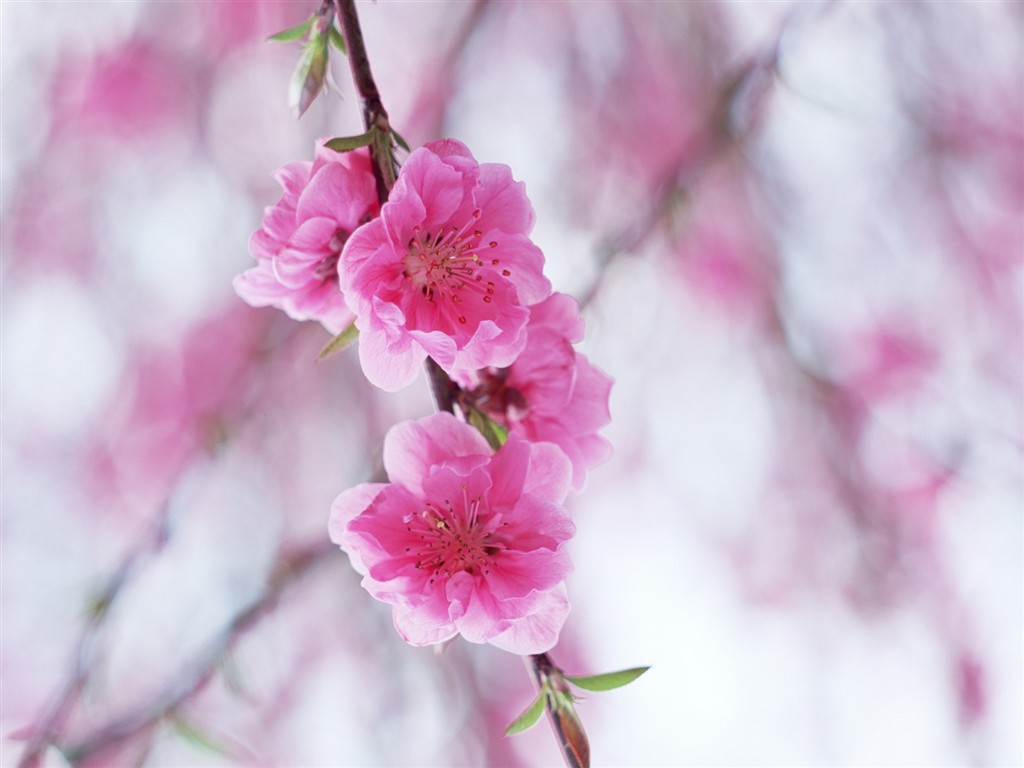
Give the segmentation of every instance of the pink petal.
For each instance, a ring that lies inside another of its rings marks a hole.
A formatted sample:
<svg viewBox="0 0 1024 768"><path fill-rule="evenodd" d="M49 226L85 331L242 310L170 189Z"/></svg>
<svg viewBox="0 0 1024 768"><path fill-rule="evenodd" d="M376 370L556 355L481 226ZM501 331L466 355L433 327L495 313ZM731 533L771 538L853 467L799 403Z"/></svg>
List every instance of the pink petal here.
<svg viewBox="0 0 1024 768"><path fill-rule="evenodd" d="M303 189L309 182L313 163L306 161L292 161L277 169L272 175L284 189L283 199L297 200Z"/></svg>
<svg viewBox="0 0 1024 768"><path fill-rule="evenodd" d="M507 278L516 288L520 302L526 305L537 304L551 294L551 283L543 273L544 259L542 251L525 235L517 234L506 234L493 230L484 232L482 241L486 243L495 242L497 246L486 250L487 257L499 259L499 269L507 270L511 273Z"/></svg>
<svg viewBox="0 0 1024 768"><path fill-rule="evenodd" d="M530 552L519 552L507 551L502 553L486 578L487 589L497 600L518 599L524 598L534 592L540 592L556 586L571 572L571 563L567 552L538 549Z"/></svg>
<svg viewBox="0 0 1024 768"><path fill-rule="evenodd" d="M412 227L419 225L426 232L432 232L446 223L460 206L465 195L463 175L424 146L412 152L402 168L400 186L397 182L385 207L389 229L405 238L412 236ZM410 206L410 198L418 198L423 203L424 215L420 218L417 205ZM411 217L405 216L403 212L409 209ZM398 242L404 245L404 238Z"/></svg>
<svg viewBox="0 0 1024 768"><path fill-rule="evenodd" d="M363 265L373 257L383 253L390 257L393 252L382 221L378 217L361 226L353 232L343 247L339 261L339 281L344 292L352 294L355 299L357 295L353 289L353 285Z"/></svg>
<svg viewBox="0 0 1024 768"><path fill-rule="evenodd" d="M391 482L401 484L419 497L423 495L422 481L430 474L432 468L455 456L490 456L492 452L485 440L476 430L447 413L441 412L417 421L402 422L392 427L385 438L383 450L384 464Z"/></svg>
<svg viewBox="0 0 1024 768"><path fill-rule="evenodd" d="M319 260L326 253L332 252L329 245L337 230L337 224L332 218L324 217L314 217L302 220L288 240L288 247L296 251L315 252L315 257L311 260Z"/></svg>
<svg viewBox="0 0 1024 768"><path fill-rule="evenodd" d="M530 307L530 331L543 328L558 332L571 342L576 343L582 340L584 335L584 321L580 315L577 300L563 293L555 292L544 300Z"/></svg>
<svg viewBox="0 0 1024 768"><path fill-rule="evenodd" d="M271 264L267 262L259 262L256 266L235 277L233 281L233 286L237 294L250 305L255 307L270 306L278 306L282 298L289 293L289 289L279 283L275 278Z"/></svg>
<svg viewBox="0 0 1024 768"><path fill-rule="evenodd" d="M507 441L494 455L490 463L492 485L489 495L489 502L492 507L513 508L522 495L524 482L529 467L531 447L527 442L512 435Z"/></svg>
<svg viewBox="0 0 1024 768"><path fill-rule="evenodd" d="M537 443L531 445L529 468L524 483L523 492L557 504L563 503L567 495L572 474L571 463L564 453L556 446L550 443Z"/></svg>
<svg viewBox="0 0 1024 768"><path fill-rule="evenodd" d="M299 221L315 217L329 218L339 228L350 232L355 230L366 213L376 208L377 201L375 180L371 174L357 174L340 164L331 162L316 172L299 198L296 208L296 214Z"/></svg>
<svg viewBox="0 0 1024 768"><path fill-rule="evenodd" d="M455 636L459 632L448 616L449 604L442 591L438 590L424 600L412 605L397 602L393 607L392 617L394 625L400 636L409 644L419 647L443 642Z"/></svg>
<svg viewBox="0 0 1024 768"><path fill-rule="evenodd" d="M564 585L559 586L544 593L543 600L538 602L529 614L513 621L509 627L500 633L490 638L488 642L498 648L519 655L525 655L542 653L554 647L570 610L570 606Z"/></svg>
<svg viewBox="0 0 1024 768"><path fill-rule="evenodd" d="M505 233L528 235L534 223L534 213L525 191L525 183L514 181L511 169L505 164L484 163L480 165L479 181L473 195L476 206L481 209L482 215L479 223L481 229L498 229Z"/></svg>
<svg viewBox="0 0 1024 768"><path fill-rule="evenodd" d="M364 559L365 548L359 541L350 539L347 529L350 522L369 507L387 485L381 484L362 484L349 489L338 496L332 505L328 527L330 539L346 551L356 572L364 576L368 574L368 565ZM371 562L376 558L371 557Z"/></svg>
<svg viewBox="0 0 1024 768"><path fill-rule="evenodd" d="M390 341L385 331L376 328L360 329L358 350L361 366L368 380L376 386L386 391L395 392L410 384L416 379L426 355L408 336L403 336Z"/></svg>

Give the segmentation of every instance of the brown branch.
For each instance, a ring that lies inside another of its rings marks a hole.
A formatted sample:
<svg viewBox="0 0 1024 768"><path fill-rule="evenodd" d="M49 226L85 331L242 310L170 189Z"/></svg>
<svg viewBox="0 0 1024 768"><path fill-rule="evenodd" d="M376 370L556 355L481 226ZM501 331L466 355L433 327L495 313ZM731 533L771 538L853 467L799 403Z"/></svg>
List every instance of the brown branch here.
<svg viewBox="0 0 1024 768"><path fill-rule="evenodd" d="M396 172L392 153L393 139L387 112L384 107L370 67L354 0L336 0L339 17L348 51L348 57L353 79L362 101L363 120L366 130L377 129L388 145L387 158L382 158L376 143L372 146L371 157L377 184L378 197L381 204L385 203L396 179Z"/></svg>
<svg viewBox="0 0 1024 768"><path fill-rule="evenodd" d="M354 0L336 0L338 11L348 49L348 56L354 82L362 100L363 122L367 132L375 128L378 138L371 147L371 161L377 184L378 197L382 206L386 203L397 176L393 152L394 140L387 113L372 73L356 9ZM455 396L460 389L432 358L428 358L425 364L433 398L438 410L454 413Z"/></svg>
<svg viewBox="0 0 1024 768"><path fill-rule="evenodd" d="M383 148L375 143L371 156L378 187L378 194L381 204L385 204L396 177L392 150L393 140L388 119L372 74L353 0L336 0L348 49L349 59L354 81L363 101L363 119L366 130L376 129L386 142ZM546 706L549 720L554 730L569 768L589 768L589 744L583 727L571 705L571 699L568 687L560 671L545 653L528 657L539 688L548 691ZM434 360L428 357L425 364L433 398L439 411L453 412L460 388ZM467 28L472 30L483 7L482 1L476 7ZM562 705L560 698L570 702L569 706ZM553 691L561 695L557 699Z"/></svg>
<svg viewBox="0 0 1024 768"><path fill-rule="evenodd" d="M545 692L546 699L545 704L548 719L560 745L563 757L568 768L590 768L590 752L589 743L583 726L572 706L572 696L561 670L553 662L546 652L529 656L524 659L531 671L539 692Z"/></svg>

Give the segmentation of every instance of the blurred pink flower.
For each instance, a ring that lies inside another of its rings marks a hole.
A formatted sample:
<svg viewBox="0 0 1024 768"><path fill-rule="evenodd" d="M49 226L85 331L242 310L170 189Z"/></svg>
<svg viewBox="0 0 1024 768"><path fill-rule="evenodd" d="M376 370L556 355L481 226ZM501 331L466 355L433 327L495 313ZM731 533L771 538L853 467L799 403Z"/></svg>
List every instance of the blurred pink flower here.
<svg viewBox="0 0 1024 768"><path fill-rule="evenodd" d="M250 239L250 252L258 264L235 278L234 287L239 296L253 306L275 306L297 320L317 320L332 333L338 333L353 320L339 287L337 266L342 247L353 231L378 213L375 181L367 149L340 153L325 147L322 139L318 144L314 162L290 162L274 174L285 192L275 205L266 209L262 226Z"/></svg>
<svg viewBox="0 0 1024 768"><path fill-rule="evenodd" d="M578 492L584 486L587 470L607 459L611 452L610 443L596 432L610 422L609 400L612 379L573 348L573 343L582 340L584 324L575 300L565 294L555 293L530 309L526 346L518 358L507 368L490 368L459 378L469 389L461 394L467 404L476 407L510 431L530 441L555 443L573 463L571 489Z"/></svg>
<svg viewBox="0 0 1024 768"><path fill-rule="evenodd" d="M149 140L166 140L168 131L185 129L195 121L197 89L187 62L176 49L139 38L131 38L118 46L98 53L91 59L69 54L61 63L59 74L54 80L53 103L53 131L64 141L78 142L98 137L116 140L118 150L123 156L127 146Z"/></svg>
<svg viewBox="0 0 1024 768"><path fill-rule="evenodd" d="M410 154L379 218L360 228L345 245L340 269L342 286L360 332L360 360L370 382L392 392L410 383L428 354L448 373L510 364L524 347L528 305L544 299L550 292L550 284L543 274L543 253L527 238L535 217L521 182L514 181L507 165L478 164L464 144L449 139L430 143Z"/></svg>
<svg viewBox="0 0 1024 768"><path fill-rule="evenodd" d="M384 461L391 483L361 484L341 494L333 505L329 527L332 540L348 553L355 569L364 576L362 584L375 598L392 604L395 627L408 643L419 646L442 642L460 634L472 643L488 643L517 654L541 653L554 645L569 609L563 582L572 565L562 546L576 530L562 504L568 490L570 464L553 445L528 443L514 436L495 454L476 430L444 412L413 422L402 422L391 429L384 443Z"/></svg>

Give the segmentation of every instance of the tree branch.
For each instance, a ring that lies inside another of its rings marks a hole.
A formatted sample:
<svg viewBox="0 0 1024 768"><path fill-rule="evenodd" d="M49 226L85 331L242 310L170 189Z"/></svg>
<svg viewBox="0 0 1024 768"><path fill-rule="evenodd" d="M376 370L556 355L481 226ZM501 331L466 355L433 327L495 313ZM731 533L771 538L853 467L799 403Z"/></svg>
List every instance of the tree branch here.
<svg viewBox="0 0 1024 768"><path fill-rule="evenodd" d="M388 144L387 158L381 158L376 143L372 145L371 155L379 200L383 206L396 179L396 171L392 153L393 139L387 112L384 107L370 67L354 0L335 0L348 52L348 57L353 79L362 101L364 127L368 130L377 129Z"/></svg>

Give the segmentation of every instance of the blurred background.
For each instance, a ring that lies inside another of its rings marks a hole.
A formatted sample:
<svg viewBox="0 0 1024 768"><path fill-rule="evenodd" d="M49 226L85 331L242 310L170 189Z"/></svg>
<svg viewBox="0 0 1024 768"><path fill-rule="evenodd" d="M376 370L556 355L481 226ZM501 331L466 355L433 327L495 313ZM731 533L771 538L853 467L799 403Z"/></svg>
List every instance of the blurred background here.
<svg viewBox="0 0 1024 768"><path fill-rule="evenodd" d="M413 146L446 135L465 141L480 161L507 163L527 186L554 287L581 300L589 327L582 350L617 381L612 398L614 456L570 502L578 526L569 587L574 609L552 657L571 674L650 664L653 670L630 687L580 702L595 765L1018 765L1022 764L1022 608L1024 205L1024 5L1017 2L594 2L379 2L358 5L373 69L394 125ZM317 363L325 330L239 301L230 280L250 264L246 241L280 191L270 172L291 159L311 159L315 138L362 132L358 102L344 58L331 62L336 86L296 122L285 96L300 46L263 40L313 13L315 2L0 2L2 37L2 695L0 763L51 765L560 765L548 725L506 740L501 732L534 695L521 658L455 641L442 654L406 646L325 533L332 498L379 470L381 437L395 421L432 412L426 381L398 395L375 391L362 377L354 350Z"/></svg>

